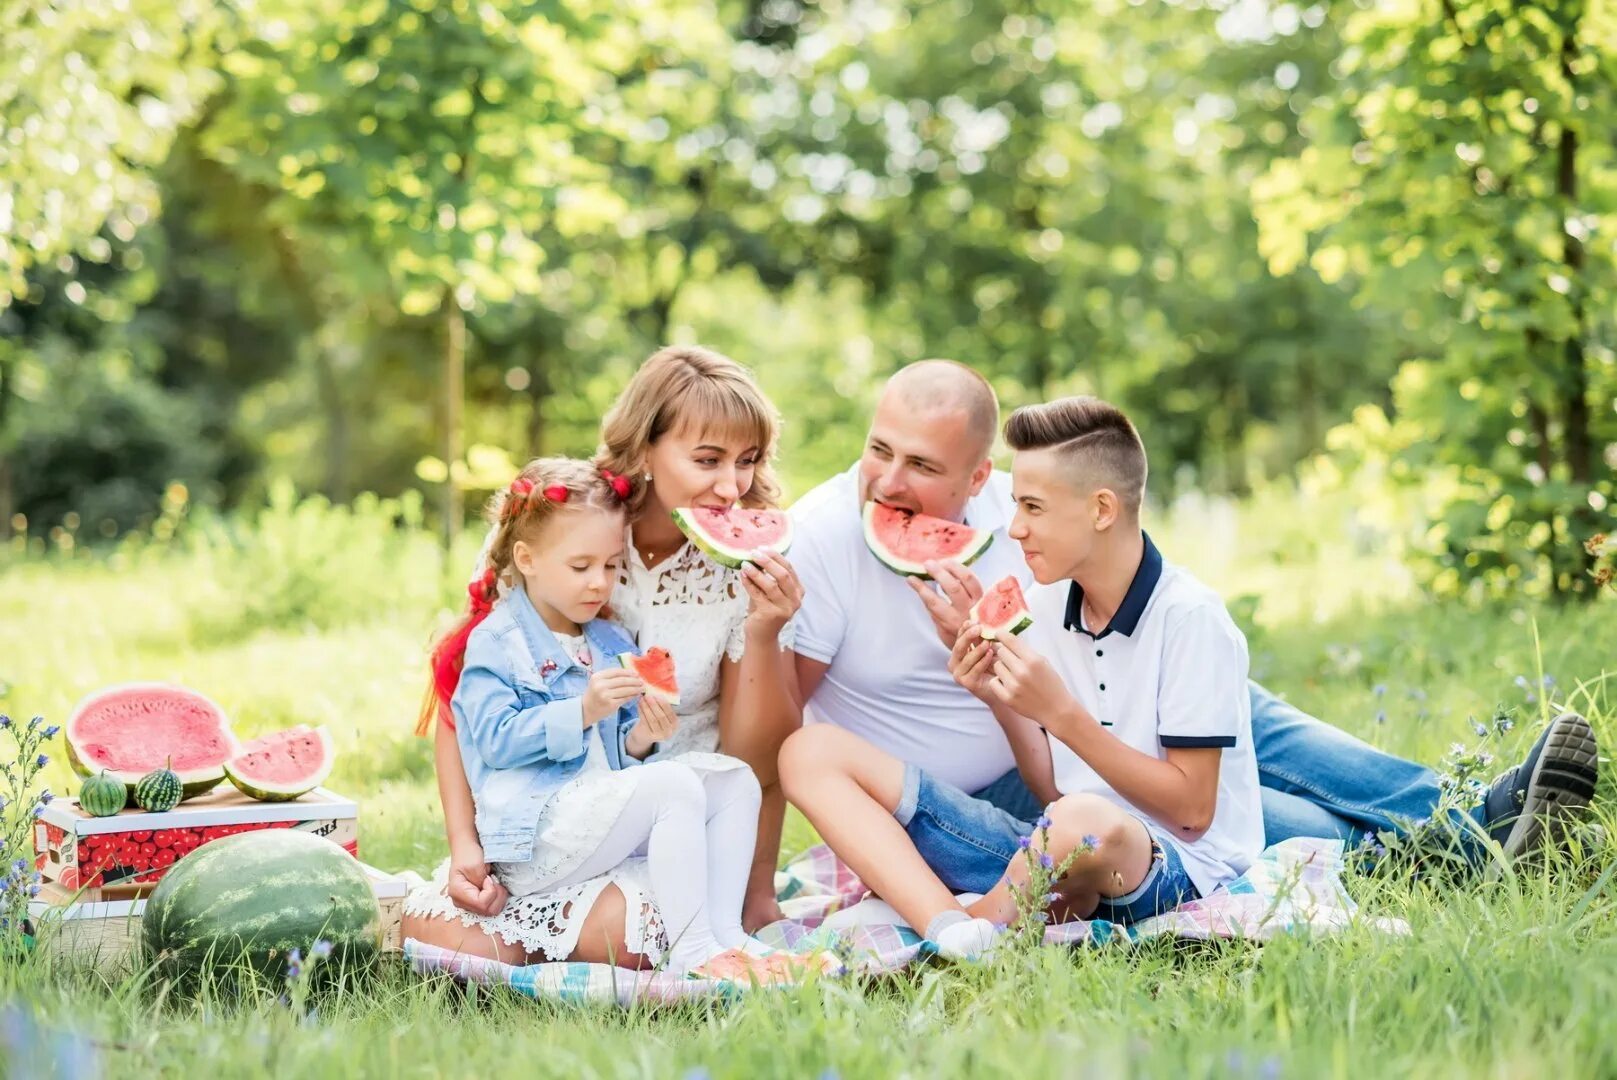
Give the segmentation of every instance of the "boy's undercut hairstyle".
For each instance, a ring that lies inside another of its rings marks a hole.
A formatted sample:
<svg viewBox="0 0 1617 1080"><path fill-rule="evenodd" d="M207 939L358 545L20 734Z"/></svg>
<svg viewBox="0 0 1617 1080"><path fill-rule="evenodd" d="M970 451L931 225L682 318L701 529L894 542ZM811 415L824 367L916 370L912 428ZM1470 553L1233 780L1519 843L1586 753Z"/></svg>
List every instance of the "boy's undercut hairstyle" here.
<svg viewBox="0 0 1617 1080"><path fill-rule="evenodd" d="M906 404L920 412L944 409L962 411L967 418L968 430L981 446L980 458L986 458L991 452L999 421L998 398L986 378L970 367L957 361L945 359L927 359L912 363L902 368L889 379L888 386L901 396Z"/></svg>
<svg viewBox="0 0 1617 1080"><path fill-rule="evenodd" d="M1004 433L1007 444L1015 451L1054 449L1078 483L1114 490L1129 513L1138 518L1144 494L1148 470L1144 445L1134 425L1118 407L1092 396L1076 396L1016 409L1006 421Z"/></svg>

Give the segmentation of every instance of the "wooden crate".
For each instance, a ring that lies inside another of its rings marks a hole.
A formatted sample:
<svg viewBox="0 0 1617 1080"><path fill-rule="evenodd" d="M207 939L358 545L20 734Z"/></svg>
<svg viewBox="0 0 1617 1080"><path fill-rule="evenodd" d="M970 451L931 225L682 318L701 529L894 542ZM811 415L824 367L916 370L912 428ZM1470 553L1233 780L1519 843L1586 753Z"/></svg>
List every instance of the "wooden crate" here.
<svg viewBox="0 0 1617 1080"><path fill-rule="evenodd" d="M190 851L212 839L258 829L291 828L322 836L358 856L358 808L355 802L322 788L287 802L263 802L251 799L227 784L163 813L149 813L132 808L107 818L90 817L73 799L58 799L49 804L34 827L35 863L45 880L59 884L84 902L136 900L150 893L167 869Z"/></svg>
<svg viewBox="0 0 1617 1080"><path fill-rule="evenodd" d="M40 934L42 946L60 955L101 963L110 963L130 958L138 952L145 900L89 900L54 881L43 884L38 900L30 905L30 916ZM406 879L361 863L372 885L382 911L383 949L397 952L401 947L402 906L410 885Z"/></svg>

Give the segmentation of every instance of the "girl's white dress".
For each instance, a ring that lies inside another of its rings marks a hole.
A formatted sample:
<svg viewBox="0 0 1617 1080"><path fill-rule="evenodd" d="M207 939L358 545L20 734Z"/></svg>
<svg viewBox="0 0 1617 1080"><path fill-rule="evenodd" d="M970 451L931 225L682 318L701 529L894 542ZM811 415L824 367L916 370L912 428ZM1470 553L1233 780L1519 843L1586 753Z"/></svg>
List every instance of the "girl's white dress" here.
<svg viewBox="0 0 1617 1080"><path fill-rule="evenodd" d="M448 859L441 864L431 881L411 892L403 909L410 915L455 919L468 926L478 926L551 961L563 960L575 950L584 919L604 888L616 884L626 901L625 947L660 962L667 943L643 858L631 858L607 874L563 888L551 888L598 847L633 793L635 768L611 771L597 733L587 732L585 767L541 812L533 857L528 862L496 864L496 874L512 894L501 912L488 918L459 910L447 896ZM651 760L675 759L699 769L745 768L744 762L717 754L721 663L724 658L740 661L745 645L744 622L750 603L738 571L715 563L690 542L653 569L646 568L632 542L626 542L627 559L611 598L612 616L644 647L659 645L672 652L680 688L679 729ZM558 638L572 656L588 648L581 639ZM781 647L790 648L790 626L781 634Z"/></svg>

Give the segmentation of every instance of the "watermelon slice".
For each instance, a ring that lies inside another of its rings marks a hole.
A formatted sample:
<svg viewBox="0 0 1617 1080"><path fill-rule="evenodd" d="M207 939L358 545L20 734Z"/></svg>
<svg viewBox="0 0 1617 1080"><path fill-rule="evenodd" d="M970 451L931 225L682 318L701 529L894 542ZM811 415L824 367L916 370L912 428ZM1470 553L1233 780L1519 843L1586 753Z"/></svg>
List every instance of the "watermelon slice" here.
<svg viewBox="0 0 1617 1080"><path fill-rule="evenodd" d="M224 778L223 763L241 751L223 710L206 696L178 685L155 683L130 683L109 687L88 695L75 708L64 726L69 763L81 775L92 776L104 770L124 783L131 791L142 777L168 763L182 784L183 798L191 798L212 788Z"/></svg>
<svg viewBox="0 0 1617 1080"><path fill-rule="evenodd" d="M245 794L257 800L275 802L295 799L321 785L331 773L335 749L325 727L311 729L303 724L250 741L242 748L242 752L225 763L224 771L234 785Z"/></svg>
<svg viewBox="0 0 1617 1080"><path fill-rule="evenodd" d="M954 561L967 565L981 555L992 542L993 532L882 504L872 501L866 503L863 512L865 540L870 549L884 565L898 574L930 579L924 564L928 561Z"/></svg>
<svg viewBox="0 0 1617 1080"><path fill-rule="evenodd" d="M992 640L1003 636L1019 634L1031 625L1033 621L1018 579L1013 575L1008 575L989 590L972 606L970 614L980 627L982 639Z"/></svg>
<svg viewBox="0 0 1617 1080"><path fill-rule="evenodd" d="M728 567L738 568L752 559L755 552L765 549L784 554L792 542L793 529L790 517L784 511L736 508L687 507L672 510L672 517L683 533L715 561Z"/></svg>
<svg viewBox="0 0 1617 1080"><path fill-rule="evenodd" d="M674 659L668 651L660 647L653 647L641 655L630 653L620 654L617 659L621 666L635 671L644 681L646 694L660 699L672 706L679 705L679 691L676 678Z"/></svg>

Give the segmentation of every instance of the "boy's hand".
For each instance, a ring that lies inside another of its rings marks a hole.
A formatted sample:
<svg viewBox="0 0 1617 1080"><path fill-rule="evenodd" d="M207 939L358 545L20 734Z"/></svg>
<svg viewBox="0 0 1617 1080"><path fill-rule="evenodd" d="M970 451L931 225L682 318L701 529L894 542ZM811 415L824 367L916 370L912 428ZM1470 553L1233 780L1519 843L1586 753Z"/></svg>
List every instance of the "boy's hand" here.
<svg viewBox="0 0 1617 1080"><path fill-rule="evenodd" d="M953 645L949 662L949 671L957 683L983 701L991 704L996 700L989 691L988 684L993 677L996 654L996 643L982 639L978 624L968 619L960 628L960 632Z"/></svg>
<svg viewBox="0 0 1617 1080"><path fill-rule="evenodd" d="M1076 700L1048 661L1015 634L996 639L997 648L992 677L987 683L987 692L998 702L1047 728L1051 727L1054 720L1076 705Z"/></svg>
<svg viewBox="0 0 1617 1080"><path fill-rule="evenodd" d="M610 668L592 674L582 700L582 724L586 730L608 716L643 692L644 688L643 682L637 673L627 668Z"/></svg>
<svg viewBox="0 0 1617 1080"><path fill-rule="evenodd" d="M958 562L933 562L925 563L926 569L938 586L937 591L921 578L908 578L908 584L926 607L945 646L952 647L956 642L962 625L973 605L983 594L982 586L974 573Z"/></svg>
<svg viewBox="0 0 1617 1080"><path fill-rule="evenodd" d="M649 753L653 745L671 738L678 728L678 718L672 707L661 699L644 695L639 703L639 719L626 738L626 750L635 758L642 759Z"/></svg>

